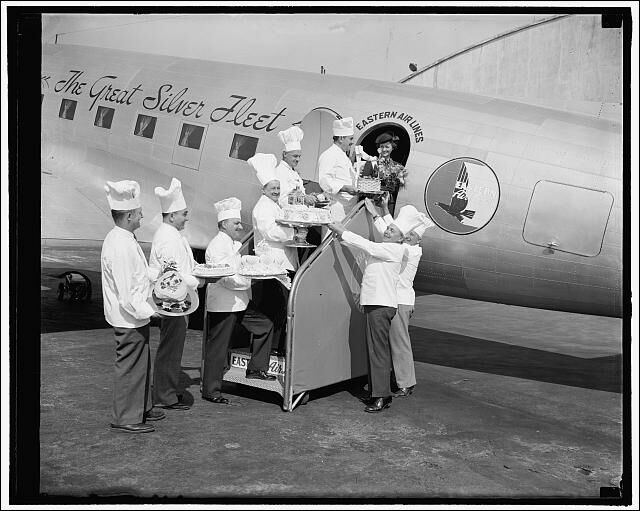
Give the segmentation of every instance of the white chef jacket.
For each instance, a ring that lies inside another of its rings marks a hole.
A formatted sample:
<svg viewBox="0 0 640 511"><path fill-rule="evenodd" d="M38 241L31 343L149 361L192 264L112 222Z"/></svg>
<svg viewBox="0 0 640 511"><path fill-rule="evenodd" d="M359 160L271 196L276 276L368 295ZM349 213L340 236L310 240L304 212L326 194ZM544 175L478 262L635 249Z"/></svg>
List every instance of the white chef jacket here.
<svg viewBox="0 0 640 511"><path fill-rule="evenodd" d="M251 279L237 274L222 278L207 286L207 312L229 312L242 311L246 309L251 298ZM226 232L219 232L211 241L207 247L205 257L206 263L215 264L227 264L237 271L240 265L241 257L239 251L242 244L238 241L234 241Z"/></svg>
<svg viewBox="0 0 640 511"><path fill-rule="evenodd" d="M283 243L293 240L294 233L294 229L290 227L282 226L276 223L276 218L281 217L281 207L275 202L263 194L253 209L252 214L252 219L254 230L254 247L264 240L273 251L284 254L286 258L285 267L288 270L296 270L298 267L298 256L296 247L286 247Z"/></svg>
<svg viewBox="0 0 640 511"><path fill-rule="evenodd" d="M289 193L295 189L298 188L304 192L304 185L301 176L283 160L282 160L276 168L276 174L280 184L280 197L278 202L281 207L287 205Z"/></svg>
<svg viewBox="0 0 640 511"><path fill-rule="evenodd" d="M349 158L343 150L339 148L336 144L333 144L321 154L318 161L319 179L319 184L331 202L329 208L331 211L333 221L341 221L351 210L357 202L357 195L352 195L345 192L338 192L345 185L355 186L356 180L356 174Z"/></svg>
<svg viewBox="0 0 640 511"><path fill-rule="evenodd" d="M380 243L373 242L349 231L345 231L342 236L342 241L361 249L368 254L361 284L360 304L386 306L397 308L398 303L397 294L397 287L406 248L403 244L386 242Z"/></svg>
<svg viewBox="0 0 640 511"><path fill-rule="evenodd" d="M177 271L181 273L185 283L190 287L194 289L198 286L199 282L192 274L196 265L191 248L188 242L181 232L171 225L163 222L154 234L149 261L149 265L151 269L159 273L165 263L172 260L176 262Z"/></svg>
<svg viewBox="0 0 640 511"><path fill-rule="evenodd" d="M399 276L397 291L398 304L415 306L415 292L413 288L413 283L422 254L422 247L419 245L404 245L406 249L405 261L403 261L403 268ZM390 214L383 217L378 217L374 224L379 233L383 234L389 224L393 223L393 219Z"/></svg>
<svg viewBox="0 0 640 511"><path fill-rule="evenodd" d="M147 261L138 243L131 232L120 227L116 226L106 235L101 252L101 275L104 313L106 321L114 327L127 328L136 328L149 324L149 319L154 313L154 309L147 301L150 295L152 288Z"/></svg>

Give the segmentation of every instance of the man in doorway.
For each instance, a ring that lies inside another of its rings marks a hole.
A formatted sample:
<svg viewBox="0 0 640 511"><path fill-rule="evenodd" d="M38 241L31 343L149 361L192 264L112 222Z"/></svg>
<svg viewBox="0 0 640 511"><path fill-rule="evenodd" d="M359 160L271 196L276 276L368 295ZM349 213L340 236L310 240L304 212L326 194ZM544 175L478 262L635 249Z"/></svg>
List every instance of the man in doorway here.
<svg viewBox="0 0 640 511"><path fill-rule="evenodd" d="M284 147L282 155L282 159L276 168L277 177L280 183L280 194L279 203L281 207L285 207L288 203L288 196L292 191L297 190L302 194L306 193L303 181L301 177L296 169L302 156L301 142L304 136L303 130L296 126L292 126L286 130L279 132L278 136ZM310 194L304 196L304 203L308 206L314 206L317 202L315 195Z"/></svg>
<svg viewBox="0 0 640 511"><path fill-rule="evenodd" d="M151 291L151 282L147 262L133 232L140 227L140 222L143 217L140 201L140 185L134 181L126 180L117 182L106 181L105 189L115 226L106 236L101 250L101 277L105 319L113 327L116 346L116 357L114 371L113 403L111 429L131 433L154 432L154 427L144 422L162 420L165 416L164 412L152 409L150 382L149 318L154 315L154 310L147 300Z"/></svg>
<svg viewBox="0 0 640 511"><path fill-rule="evenodd" d="M321 154L318 161L319 183L321 187L330 200L330 208L334 222L341 221L351 210L357 202L357 193L355 188L356 176L349 154L353 145L353 118L336 119L333 123L333 144Z"/></svg>
<svg viewBox="0 0 640 511"><path fill-rule="evenodd" d="M189 219L189 212L181 188L181 182L173 177L169 189L155 187L155 193L158 197L161 205L163 221L153 238L149 264L152 269L159 272L172 261L188 287L195 289L200 283L192 274L196 264L189 243L183 235L184 226ZM178 388L181 366L181 362L188 323L188 316L161 316L160 341L155 357L153 395L154 404L162 408L174 410L187 410L191 407L181 402L178 395Z"/></svg>
<svg viewBox="0 0 640 511"><path fill-rule="evenodd" d="M298 126L292 126L286 130L279 132L278 136L284 146L284 150L282 154L282 160L276 168L276 172L280 183L280 197L278 202L282 208L288 204L290 193L296 189L304 196L304 205L315 208L320 200L318 196L324 192L317 183L308 180L305 182L299 174L297 169L302 155L301 142L305 134ZM317 246L321 240L321 230L319 226L309 227L307 241ZM301 263L307 249L299 249L299 258ZM323 195L319 197L324 199Z"/></svg>

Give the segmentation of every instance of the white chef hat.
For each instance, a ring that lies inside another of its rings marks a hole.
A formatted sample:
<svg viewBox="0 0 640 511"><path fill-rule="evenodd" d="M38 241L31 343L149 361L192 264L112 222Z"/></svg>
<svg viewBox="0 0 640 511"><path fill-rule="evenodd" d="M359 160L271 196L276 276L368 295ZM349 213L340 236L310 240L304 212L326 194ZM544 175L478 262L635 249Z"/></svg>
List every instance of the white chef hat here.
<svg viewBox="0 0 640 511"><path fill-rule="evenodd" d="M415 207L411 205L406 205L401 208L396 219L393 222L405 236L420 226L423 222L421 215L424 217L425 215L417 211Z"/></svg>
<svg viewBox="0 0 640 511"><path fill-rule="evenodd" d="M269 182L273 180L278 180L278 176L276 170L277 160L274 154L258 153L247 160L248 162L256 172L258 179L263 187Z"/></svg>
<svg viewBox="0 0 640 511"><path fill-rule="evenodd" d="M304 131L297 126L292 126L286 130L278 132L278 136L280 140L284 145L284 150L286 151L301 150L301 145L300 143L304 136Z"/></svg>
<svg viewBox="0 0 640 511"><path fill-rule="evenodd" d="M104 187L109 205L111 210L126 211L136 209L141 207L140 198L140 186L138 182L130 180L124 180L116 182L107 181Z"/></svg>
<svg viewBox="0 0 640 511"><path fill-rule="evenodd" d="M169 213L183 210L187 207L182 193L181 182L174 177L171 182L169 189L166 190L161 187L156 187L154 190L155 194L159 197L162 213Z"/></svg>
<svg viewBox="0 0 640 511"><path fill-rule="evenodd" d="M218 222L228 219L233 218L241 218L241 201L235 197L231 197L220 201L215 203L214 205L216 209L218 217Z"/></svg>
<svg viewBox="0 0 640 511"><path fill-rule="evenodd" d="M353 117L346 117L348 118L337 119L333 121L333 136L351 136L354 134L353 123Z"/></svg>
<svg viewBox="0 0 640 511"><path fill-rule="evenodd" d="M422 237L426 229L435 225L424 213L418 213L420 223L412 229L419 237Z"/></svg>

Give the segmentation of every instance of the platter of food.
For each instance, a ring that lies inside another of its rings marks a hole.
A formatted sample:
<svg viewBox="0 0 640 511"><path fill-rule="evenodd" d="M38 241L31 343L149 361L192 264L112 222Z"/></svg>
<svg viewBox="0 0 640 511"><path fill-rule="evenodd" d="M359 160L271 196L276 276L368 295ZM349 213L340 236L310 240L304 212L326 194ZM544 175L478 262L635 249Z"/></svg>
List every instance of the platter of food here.
<svg viewBox="0 0 640 511"><path fill-rule="evenodd" d="M278 259L274 258L272 254L263 254L259 256L253 256L249 255L241 257L241 262L238 274L242 276L258 280L263 279L278 278L276 277L287 275L287 271L283 267L283 261Z"/></svg>
<svg viewBox="0 0 640 511"><path fill-rule="evenodd" d="M286 275L286 272L282 273L276 274L266 274L262 275L258 274L239 274L245 277L250 278L253 280L263 280L276 278L281 277Z"/></svg>
<svg viewBox="0 0 640 511"><path fill-rule="evenodd" d="M276 223L286 226L295 227L310 227L327 224L332 222L326 222L322 223L315 221L294 220L276 219Z"/></svg>
<svg viewBox="0 0 640 511"><path fill-rule="evenodd" d="M304 241L294 241L296 240L289 242L284 243L286 247L297 248L315 248L318 246Z"/></svg>
<svg viewBox="0 0 640 511"><path fill-rule="evenodd" d="M233 275L235 272L231 266L227 264L212 264L206 263L204 264L197 264L194 269L193 276L205 279L219 278Z"/></svg>

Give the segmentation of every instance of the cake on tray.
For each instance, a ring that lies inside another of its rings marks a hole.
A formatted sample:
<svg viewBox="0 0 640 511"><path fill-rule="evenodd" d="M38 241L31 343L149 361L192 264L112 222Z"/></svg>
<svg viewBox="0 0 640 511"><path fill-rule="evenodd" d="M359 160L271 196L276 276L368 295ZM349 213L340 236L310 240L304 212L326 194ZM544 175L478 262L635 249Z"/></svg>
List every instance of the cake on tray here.
<svg viewBox="0 0 640 511"><path fill-rule="evenodd" d="M275 258L270 253L266 253L259 256L252 256L250 255L242 256L240 266L238 273L244 276L254 276L277 275L281 275L286 274L286 270L283 267L283 261Z"/></svg>
<svg viewBox="0 0 640 511"><path fill-rule="evenodd" d="M230 265L226 264L216 264L207 263L203 264L198 264L195 266L193 274L196 276L209 277L225 276L232 275L234 272Z"/></svg>
<svg viewBox="0 0 640 511"><path fill-rule="evenodd" d="M303 205L288 205L282 208L282 214L279 219L285 222L289 221L294 222L303 222L313 224L326 224L331 223L331 214L330 210L320 208L316 208Z"/></svg>

